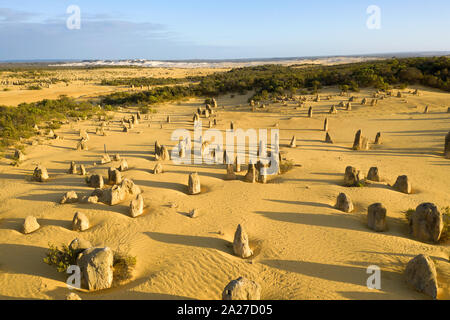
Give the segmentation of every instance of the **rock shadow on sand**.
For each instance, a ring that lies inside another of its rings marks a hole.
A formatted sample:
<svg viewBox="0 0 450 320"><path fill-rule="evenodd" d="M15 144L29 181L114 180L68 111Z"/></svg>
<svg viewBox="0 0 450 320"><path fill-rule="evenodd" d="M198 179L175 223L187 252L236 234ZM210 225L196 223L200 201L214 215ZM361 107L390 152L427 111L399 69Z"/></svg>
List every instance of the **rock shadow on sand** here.
<svg viewBox="0 0 450 320"><path fill-rule="evenodd" d="M264 200L273 202L277 203L288 204L304 206L318 207L323 208L328 208L332 209L334 207L328 204L313 202L294 201L284 200L268 199L264 199Z"/></svg>
<svg viewBox="0 0 450 320"><path fill-rule="evenodd" d="M45 258L48 249L46 248L29 245L10 244L2 243L0 246L0 256L4 257L0 266L0 270L4 272L19 274L24 274L32 276L37 276L60 281L65 281L66 274L60 274L52 267L44 263L43 259Z"/></svg>
<svg viewBox="0 0 450 320"><path fill-rule="evenodd" d="M5 219L0 219L0 229L9 230L14 230L21 233L23 228L24 219L14 218L7 218ZM39 232L39 230L45 227L50 226L60 227L66 229L71 230L71 221L65 220L47 219L43 219L37 218L40 228L33 233Z"/></svg>
<svg viewBox="0 0 450 320"><path fill-rule="evenodd" d="M351 284L367 288L367 282L368 276L366 267L346 266L303 261L283 260L264 260L260 262L267 266L281 270L300 274L311 277L318 278L330 281L340 282L348 284ZM383 271L384 275L389 274L390 277L399 277L397 273L387 271Z"/></svg>
<svg viewBox="0 0 450 320"><path fill-rule="evenodd" d="M254 213L259 214L276 221L292 223L313 226L334 228L364 232L371 232L367 229L361 224L358 217L342 213L330 214L310 213L288 212L255 211Z"/></svg>
<svg viewBox="0 0 450 320"><path fill-rule="evenodd" d="M200 248L213 249L221 251L232 255L232 251L230 248L229 242L223 239L211 237L194 236L186 235L167 234L163 233L153 232L145 232L144 234L153 240L164 243L171 244L189 246Z"/></svg>

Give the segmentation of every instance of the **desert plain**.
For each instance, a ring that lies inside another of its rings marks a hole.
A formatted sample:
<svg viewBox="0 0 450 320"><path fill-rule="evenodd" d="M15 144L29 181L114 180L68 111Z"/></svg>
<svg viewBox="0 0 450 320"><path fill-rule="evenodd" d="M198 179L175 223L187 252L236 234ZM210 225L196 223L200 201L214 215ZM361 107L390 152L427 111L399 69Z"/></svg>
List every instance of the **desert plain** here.
<svg viewBox="0 0 450 320"><path fill-rule="evenodd" d="M126 134L122 129L121 119L135 114L137 109L129 108L109 112L110 119L103 135L95 134L100 122L95 119L68 122L55 132L62 138L57 141L38 135L24 142L26 159L19 167L11 166L11 159L7 156L0 160L0 299L64 299L70 291L66 284L67 275L42 262L50 245L68 244L77 237L88 240L95 246L106 246L129 253L137 259L132 279L119 286L97 292L77 291L81 299L220 299L224 287L233 279L243 276L261 284L261 299L418 299L430 299L406 285L403 273L407 262L419 254L426 254L434 260L438 276L438 299L450 299L449 240L434 244L418 241L410 235L405 212L425 202L433 202L441 211L450 205L450 160L443 157L444 140L450 128L450 93L416 85L401 90L403 97L386 97L375 106L359 104L363 98L371 99L376 89L366 89L350 94L356 98L351 111L338 107L336 114L329 114L330 107L349 100L349 96L341 96L338 87L326 87L320 91L321 101L314 102L315 95L302 95L307 99L306 106L300 108L297 102L267 103L265 108L252 109L248 104L250 94L217 96L216 128L224 132L233 120L236 129L279 129L281 156L294 164L288 172L268 178L267 184L245 182L246 164L233 182L225 180L226 166L221 164L174 164L171 160L161 161L165 172L157 175L152 173L156 163L154 152L155 141L172 148L178 143L170 138L175 129L193 130L192 116L199 107L204 109L204 99L196 98L156 105L156 113L146 116ZM94 191L85 183L85 177L68 173L70 162L85 166L89 174L107 175L108 168L118 166L118 162L100 164L105 149L111 156L118 154L128 162L130 169L123 173L143 190L145 213L135 219L128 215L129 201L113 206L102 204L59 204L61 197L70 190L84 196ZM97 74L92 78L37 91L15 90L0 92L0 104L11 105L67 95L80 99L118 90L131 89L94 85ZM343 179L346 166L355 166L364 177L371 167L378 167L382 181L369 183L363 187L344 187ZM374 203L382 203L387 209L388 230L377 233L367 227L367 207ZM254 256L244 259L233 255L233 237L238 223L245 227ZM381 289L367 288L367 268L374 265L381 269ZM355 207L353 212L345 213L333 207L340 192L350 195ZM71 231L72 219L76 211L89 217L90 228L82 232ZM201 195L187 194L188 174L198 172L202 187ZM395 191L392 186L399 175L407 175L412 182L412 194ZM182 77L199 74L199 69L173 71L169 75L165 71L149 69L142 71L153 75ZM359 129L370 140L370 150L352 151L355 134ZM44 183L29 181L36 164L48 168L50 180ZM35 216L41 227L30 235L21 233L24 217ZM89 150L76 150L80 129L89 133ZM334 143L325 143L324 118L329 120L329 133ZM381 145L372 144L378 131L382 136ZM294 134L298 140L295 149L288 146ZM315 110L312 118L307 117L309 105ZM193 208L199 213L194 219L188 216ZM208 121L202 118L204 131L208 129ZM201 70L202 75L219 70ZM420 95L411 94L418 88ZM96 72L109 72L108 68Z"/></svg>

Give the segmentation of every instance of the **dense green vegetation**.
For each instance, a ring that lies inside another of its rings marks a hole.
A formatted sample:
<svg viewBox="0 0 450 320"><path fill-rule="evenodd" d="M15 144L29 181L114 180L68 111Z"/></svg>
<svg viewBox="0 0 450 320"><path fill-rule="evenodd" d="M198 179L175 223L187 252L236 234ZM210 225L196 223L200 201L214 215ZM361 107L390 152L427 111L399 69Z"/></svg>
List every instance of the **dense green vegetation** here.
<svg viewBox="0 0 450 320"><path fill-rule="evenodd" d="M202 94L211 96L230 92L243 93L250 90L256 90L254 100L266 99L280 95L291 95L301 88L316 92L323 86L332 86L339 85L344 90L359 90L359 87L375 87L379 89L388 89L394 85L406 85L419 84L450 91L450 79L449 75L450 63L450 57L439 57L437 58L416 58L384 60L335 66L319 66L303 68L276 66L260 66L252 68L246 68L234 69L227 73L215 74L205 77L198 87L198 91Z"/></svg>
<svg viewBox="0 0 450 320"><path fill-rule="evenodd" d="M42 90L42 88L40 86L36 85L31 85L26 88L29 90Z"/></svg>
<svg viewBox="0 0 450 320"><path fill-rule="evenodd" d="M225 73L217 73L206 76L197 85L164 87L137 93L121 93L113 94L104 98L104 102L112 105L123 104L150 104L163 102L191 96L217 96L221 94L234 93L244 94L249 91L254 91L253 100L263 100L283 95L292 95L299 90L313 92L317 92L324 86L338 86L345 91L351 90L358 91L360 87L373 87L386 90L395 85L402 87L414 84L419 84L450 91L450 79L449 75L450 63L450 57L438 57L434 58L411 58L383 60L335 66L312 66L299 68L274 65L241 68L237 68Z"/></svg>
<svg viewBox="0 0 450 320"><path fill-rule="evenodd" d="M181 99L192 96L196 96L199 92L196 88L196 86L173 86L159 87L148 91L132 92L120 92L114 93L102 98L102 103L110 105L126 105L124 104L132 105L153 104Z"/></svg>
<svg viewBox="0 0 450 320"><path fill-rule="evenodd" d="M62 97L57 100L44 100L34 103L23 103L16 107L12 107L0 106L0 148L12 145L21 138L28 138L35 134L34 125L39 124L48 120L47 128L52 129L56 129L61 121L69 117L80 118L89 118L96 114L104 114L105 111L92 103L88 102L76 102L73 98Z"/></svg>
<svg viewBox="0 0 450 320"><path fill-rule="evenodd" d="M108 80L104 79L101 81L101 85L112 86L133 86L137 87L144 86L169 85L188 83L199 81L204 77L197 77L175 78L160 78L142 77L139 78L124 78Z"/></svg>
<svg viewBox="0 0 450 320"><path fill-rule="evenodd" d="M62 273L67 271L68 268L72 265L76 265L76 260L79 253L75 250L71 249L68 245L62 245L61 250L56 246L49 244L49 248L45 258L43 260L45 263L56 268L58 272Z"/></svg>

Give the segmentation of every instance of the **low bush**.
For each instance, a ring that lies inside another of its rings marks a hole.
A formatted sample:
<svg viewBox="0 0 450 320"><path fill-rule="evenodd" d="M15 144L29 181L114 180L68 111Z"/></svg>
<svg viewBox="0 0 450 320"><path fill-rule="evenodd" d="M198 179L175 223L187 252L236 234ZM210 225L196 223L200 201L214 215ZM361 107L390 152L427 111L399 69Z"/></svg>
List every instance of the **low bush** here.
<svg viewBox="0 0 450 320"><path fill-rule="evenodd" d="M114 280L112 280L118 284L126 281L131 279L133 271L136 265L136 257L130 255L125 253L119 252L114 252L114 258L113 269L114 267L113 276Z"/></svg>
<svg viewBox="0 0 450 320"><path fill-rule="evenodd" d="M61 250L56 246L49 244L49 248L45 258L44 257L44 262L49 265L56 267L57 271L62 273L67 271L68 268L72 265L76 265L76 261L77 257L76 255L76 251L71 249L66 245L62 245Z"/></svg>
<svg viewBox="0 0 450 320"><path fill-rule="evenodd" d="M280 164L280 170L281 174L287 173L295 167L295 163L291 160L282 160Z"/></svg>
<svg viewBox="0 0 450 320"><path fill-rule="evenodd" d="M143 114L152 114L157 113L157 110L149 106L140 106L139 108L139 112L141 112Z"/></svg>
<svg viewBox="0 0 450 320"><path fill-rule="evenodd" d="M27 90L41 90L43 89L39 86L35 85L31 85L27 87Z"/></svg>
<svg viewBox="0 0 450 320"><path fill-rule="evenodd" d="M61 125L61 120L72 118L90 118L94 115L105 115L106 113L103 109L99 108L94 104L89 102L77 102L73 99L68 97L63 96L56 100L52 100L46 99L38 102L30 103L23 103L15 107L0 106L0 146L6 147L10 146L22 138L29 138L35 135L34 125L51 120L51 123L47 129L58 129Z"/></svg>
<svg viewBox="0 0 450 320"><path fill-rule="evenodd" d="M66 272L69 267L77 264L77 257L79 253L75 250L72 250L68 245L62 245L60 249L56 246L49 244L49 248L45 258L42 260L47 264L55 267L58 272L62 273ZM135 257L123 252L114 251L113 266L113 280L115 284L119 284L131 279L133 275L133 271L136 265L137 259Z"/></svg>

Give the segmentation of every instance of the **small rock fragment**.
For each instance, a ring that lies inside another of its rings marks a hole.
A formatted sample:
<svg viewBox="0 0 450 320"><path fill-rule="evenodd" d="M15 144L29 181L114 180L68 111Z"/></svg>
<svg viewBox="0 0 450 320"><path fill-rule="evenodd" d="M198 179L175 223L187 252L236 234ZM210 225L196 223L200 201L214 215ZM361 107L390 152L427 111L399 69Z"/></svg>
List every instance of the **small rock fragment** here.
<svg viewBox="0 0 450 320"><path fill-rule="evenodd" d="M72 225L72 230L77 231L84 231L88 229L89 227L89 220L87 216L83 213L79 212L76 212L73 218Z"/></svg>
<svg viewBox="0 0 450 320"><path fill-rule="evenodd" d="M141 194L138 194L136 198L131 201L130 206L130 216L134 218L135 218L143 214L144 208L144 202L143 198Z"/></svg>
<svg viewBox="0 0 450 320"><path fill-rule="evenodd" d="M227 164L227 173L225 179L226 180L234 180L236 179L236 175L234 171L234 167L233 164Z"/></svg>
<svg viewBox="0 0 450 320"><path fill-rule="evenodd" d="M48 180L49 178L47 170L45 167L39 165L34 169L33 176L33 180L39 182L44 182Z"/></svg>
<svg viewBox="0 0 450 320"><path fill-rule="evenodd" d="M431 242L436 243L440 240L443 230L444 226L443 216L436 206L432 203L422 203L415 210L410 217L409 224L411 233L413 237L421 241Z"/></svg>
<svg viewBox="0 0 450 320"><path fill-rule="evenodd" d="M435 299L437 298L438 289L437 274L436 269L434 263L429 256L420 254L408 262L407 266L405 270L405 276L407 284L414 288L416 291L421 292Z"/></svg>
<svg viewBox="0 0 450 320"><path fill-rule="evenodd" d="M74 191L70 191L66 193L65 193L61 200L60 199L60 204L67 204L74 203L78 202L78 196L76 192Z"/></svg>
<svg viewBox="0 0 450 320"><path fill-rule="evenodd" d="M249 244L248 237L247 233L243 230L243 227L239 224L235 233L234 239L233 246L234 253L238 256L242 258L247 258L253 255L253 251L250 249Z"/></svg>
<svg viewBox="0 0 450 320"><path fill-rule="evenodd" d="M382 181L381 180L379 173L379 171L377 167L371 167L369 170L367 177L367 180L378 182Z"/></svg>
<svg viewBox="0 0 450 320"><path fill-rule="evenodd" d="M260 285L255 282L242 277L239 278L230 282L225 288L222 294L222 300L260 300L261 293L261 289Z"/></svg>
<svg viewBox="0 0 450 320"><path fill-rule="evenodd" d="M361 130L358 130L355 136L353 147L352 149L355 150L368 150L369 148L368 139L362 136L362 134Z"/></svg>
<svg viewBox="0 0 450 320"><path fill-rule="evenodd" d="M200 179L198 173L192 173L189 175L188 184L188 192L191 196L192 195L200 194L201 190L201 188Z"/></svg>
<svg viewBox="0 0 450 320"><path fill-rule="evenodd" d="M127 161L124 159L122 159L118 168L117 169L118 171L123 172L127 171L129 168Z"/></svg>
<svg viewBox="0 0 450 320"><path fill-rule="evenodd" d="M377 145L381 144L381 132L378 132L376 136L374 144Z"/></svg>
<svg viewBox="0 0 450 320"><path fill-rule="evenodd" d="M163 173L163 167L161 163L157 163L153 171L154 174L159 174Z"/></svg>
<svg viewBox="0 0 450 320"><path fill-rule="evenodd" d="M33 216L27 216L24 221L23 228L24 235L25 234L29 234L39 229L40 227L39 223L38 223L36 218Z"/></svg>
<svg viewBox="0 0 450 320"><path fill-rule="evenodd" d="M254 164L250 163L248 166L248 170L246 175L245 176L245 181L251 183L255 183L256 181L256 169Z"/></svg>
<svg viewBox="0 0 450 320"><path fill-rule="evenodd" d="M408 177L405 175L398 177L393 187L396 190L403 193L410 194L411 194L412 190L411 184Z"/></svg>
<svg viewBox="0 0 450 320"><path fill-rule="evenodd" d="M102 176L100 175L92 175L91 177L87 179L88 185L93 188L97 188L100 189L104 187L104 180Z"/></svg>
<svg viewBox="0 0 450 320"><path fill-rule="evenodd" d="M72 293L67 294L66 296L66 300L76 301L77 300L82 300L80 296L75 293L72 292Z"/></svg>
<svg viewBox="0 0 450 320"><path fill-rule="evenodd" d="M290 144L290 148L295 148L297 147L296 140L296 136L294 135L291 140Z"/></svg>
<svg viewBox="0 0 450 320"><path fill-rule="evenodd" d="M194 209L190 211L188 215L190 218L194 218L198 217L198 209Z"/></svg>
<svg viewBox="0 0 450 320"><path fill-rule="evenodd" d="M341 211L348 213L352 212L354 210L354 206L349 196L343 193L340 193L337 198L337 202L336 203L335 208Z"/></svg>
<svg viewBox="0 0 450 320"><path fill-rule="evenodd" d="M26 160L26 157L23 152L19 150L15 150L14 156L14 160L21 162Z"/></svg>
<svg viewBox="0 0 450 320"><path fill-rule="evenodd" d="M368 207L368 227L373 230L377 232L381 232L386 230L387 228L386 219L387 213L387 209L380 203L376 203L371 205Z"/></svg>
<svg viewBox="0 0 450 320"><path fill-rule="evenodd" d="M109 168L108 171L108 178L109 184L111 184L116 185L121 183L122 181L122 175L120 171L116 169L113 168Z"/></svg>
<svg viewBox="0 0 450 320"><path fill-rule="evenodd" d="M71 161L70 167L68 173L71 174L77 174L77 167L74 161Z"/></svg>
<svg viewBox="0 0 450 320"><path fill-rule="evenodd" d="M348 166L345 171L344 180L345 186L349 187L353 187L358 186L358 185L360 182L360 172L355 168L351 166Z"/></svg>

